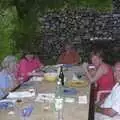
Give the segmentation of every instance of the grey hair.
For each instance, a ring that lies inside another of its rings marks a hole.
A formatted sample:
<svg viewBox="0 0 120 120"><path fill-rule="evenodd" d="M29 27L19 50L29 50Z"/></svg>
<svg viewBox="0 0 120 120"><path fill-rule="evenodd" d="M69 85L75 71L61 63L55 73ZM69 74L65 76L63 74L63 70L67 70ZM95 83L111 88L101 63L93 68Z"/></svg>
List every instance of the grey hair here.
<svg viewBox="0 0 120 120"><path fill-rule="evenodd" d="M6 56L2 62L1 64L2 68L9 68L9 65L12 63L16 63L17 61L16 57L14 56Z"/></svg>

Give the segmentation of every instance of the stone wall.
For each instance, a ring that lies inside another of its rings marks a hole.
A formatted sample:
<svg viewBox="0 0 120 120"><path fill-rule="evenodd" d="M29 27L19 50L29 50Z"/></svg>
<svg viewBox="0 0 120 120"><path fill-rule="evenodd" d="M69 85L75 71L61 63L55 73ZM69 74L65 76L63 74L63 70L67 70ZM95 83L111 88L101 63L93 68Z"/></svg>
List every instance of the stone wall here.
<svg viewBox="0 0 120 120"><path fill-rule="evenodd" d="M53 59L57 59L57 58L61 51L61 49L64 45L65 42L68 41L72 42L76 47L80 54L81 54L83 59L87 57L91 49L92 41L113 41L117 39L119 39L120 35L119 33L120 25L120 16L119 14L107 13L102 13L96 12L92 10L88 9L75 9L77 10L73 10L55 11L50 11L44 15L45 16L41 18L43 34L44 34L43 39L43 52L47 57L47 59Z"/></svg>
<svg viewBox="0 0 120 120"><path fill-rule="evenodd" d="M113 4L113 11L117 13L120 13L120 0L112 0Z"/></svg>

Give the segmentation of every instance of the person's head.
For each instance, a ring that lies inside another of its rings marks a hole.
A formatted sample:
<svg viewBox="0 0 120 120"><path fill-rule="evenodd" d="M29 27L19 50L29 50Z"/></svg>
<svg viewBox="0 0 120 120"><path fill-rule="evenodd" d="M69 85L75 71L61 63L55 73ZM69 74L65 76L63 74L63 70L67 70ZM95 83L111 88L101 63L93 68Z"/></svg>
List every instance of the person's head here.
<svg viewBox="0 0 120 120"><path fill-rule="evenodd" d="M114 76L117 82L120 82L120 61L119 62L115 62L117 63L114 65Z"/></svg>
<svg viewBox="0 0 120 120"><path fill-rule="evenodd" d="M12 72L16 71L17 60L15 56L9 56L5 57L1 64L2 68L8 70L6 71Z"/></svg>
<svg viewBox="0 0 120 120"><path fill-rule="evenodd" d="M104 55L103 50L95 50L91 52L90 58L93 65L97 68L103 63L103 61Z"/></svg>
<svg viewBox="0 0 120 120"><path fill-rule="evenodd" d="M26 51L25 50L23 57L24 58L28 58L26 59L31 60L34 56L32 52Z"/></svg>
<svg viewBox="0 0 120 120"><path fill-rule="evenodd" d="M65 46L65 51L70 51L72 48L72 44L68 43L66 43Z"/></svg>

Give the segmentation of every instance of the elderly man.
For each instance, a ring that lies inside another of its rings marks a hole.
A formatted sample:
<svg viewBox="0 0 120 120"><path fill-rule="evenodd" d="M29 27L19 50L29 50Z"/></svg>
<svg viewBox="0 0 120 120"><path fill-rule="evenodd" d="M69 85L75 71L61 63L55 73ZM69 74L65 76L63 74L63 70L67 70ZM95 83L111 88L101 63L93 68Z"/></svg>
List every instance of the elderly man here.
<svg viewBox="0 0 120 120"><path fill-rule="evenodd" d="M114 67L114 76L116 80L117 81L115 86L113 88L111 92L107 98L102 102L100 103L102 104L97 105L96 110L97 112L95 114L95 120L120 120L120 61L116 63Z"/></svg>

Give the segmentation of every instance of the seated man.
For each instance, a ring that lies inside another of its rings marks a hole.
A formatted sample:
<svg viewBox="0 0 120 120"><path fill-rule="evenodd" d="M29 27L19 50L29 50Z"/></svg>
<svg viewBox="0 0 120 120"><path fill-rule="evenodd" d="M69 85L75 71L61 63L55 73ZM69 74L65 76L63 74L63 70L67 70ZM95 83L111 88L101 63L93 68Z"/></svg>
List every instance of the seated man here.
<svg viewBox="0 0 120 120"><path fill-rule="evenodd" d="M78 53L76 53L78 52L74 50L76 49L73 49L70 43L67 43L65 46L65 51L59 56L58 63L61 64L78 64L80 59L80 57Z"/></svg>
<svg viewBox="0 0 120 120"><path fill-rule="evenodd" d="M113 88L111 92L106 99L101 102L101 103L96 105L96 109L97 113L95 113L95 120L120 120L120 62L117 62L114 67L114 76L117 82L115 86Z"/></svg>

